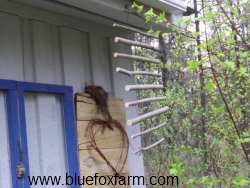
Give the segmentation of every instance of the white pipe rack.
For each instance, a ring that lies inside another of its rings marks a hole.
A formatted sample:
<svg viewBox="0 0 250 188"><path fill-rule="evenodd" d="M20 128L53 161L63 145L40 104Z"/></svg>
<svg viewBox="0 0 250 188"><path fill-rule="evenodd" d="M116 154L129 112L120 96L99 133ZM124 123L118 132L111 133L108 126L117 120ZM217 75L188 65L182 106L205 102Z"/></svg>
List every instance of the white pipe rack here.
<svg viewBox="0 0 250 188"><path fill-rule="evenodd" d="M148 89L162 89L165 87L162 85L158 85L150 84L148 85L144 84L146 85L141 84L143 85L126 85L125 87L125 91L141 90Z"/></svg>
<svg viewBox="0 0 250 188"><path fill-rule="evenodd" d="M146 151L151 149L157 146L163 142L164 140L165 142L165 138L163 138L158 141L154 143L153 144L146 147L143 147L139 149L136 153L138 153L142 151Z"/></svg>
<svg viewBox="0 0 250 188"><path fill-rule="evenodd" d="M156 97L146 98L138 100L127 102L125 103L125 107L127 108L131 106L135 106L143 103L147 103L152 102L164 100L166 99L166 97L160 96L161 97Z"/></svg>
<svg viewBox="0 0 250 188"><path fill-rule="evenodd" d="M139 61L143 61L152 63L156 64L160 64L162 63L160 59L151 58L134 55L132 55L121 53L117 53L117 52L113 54L114 58L122 58L135 60Z"/></svg>
<svg viewBox="0 0 250 188"><path fill-rule="evenodd" d="M144 131L138 133L131 136L132 139L134 139L138 137L149 133L159 129L165 126L166 124L167 123L163 123L159 125L152 128L150 128Z"/></svg>
<svg viewBox="0 0 250 188"><path fill-rule="evenodd" d="M137 124L140 122L150 118L154 116L159 115L169 110L169 107L166 106L166 107L161 108L148 113L144 114L132 119L128 120L127 121L127 125L130 126Z"/></svg>
<svg viewBox="0 0 250 188"><path fill-rule="evenodd" d="M132 71L119 67L117 67L116 70L116 72L118 72L126 75L129 76L145 75L152 76L161 77L162 75L161 73L157 73L145 71Z"/></svg>
<svg viewBox="0 0 250 188"><path fill-rule="evenodd" d="M152 50L157 51L159 51L159 48L151 45L149 44L144 43L140 42L127 39L119 37L115 37L114 40L115 43L122 43L127 45L136 46Z"/></svg>

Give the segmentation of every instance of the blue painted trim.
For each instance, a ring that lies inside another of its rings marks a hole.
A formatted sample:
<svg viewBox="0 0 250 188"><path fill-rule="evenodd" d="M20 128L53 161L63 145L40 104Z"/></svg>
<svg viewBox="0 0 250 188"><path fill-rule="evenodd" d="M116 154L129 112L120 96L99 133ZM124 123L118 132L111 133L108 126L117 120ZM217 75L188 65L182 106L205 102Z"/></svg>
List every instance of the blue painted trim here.
<svg viewBox="0 0 250 188"><path fill-rule="evenodd" d="M15 89L15 81L9 80L0 80L0 89L2 90L6 90Z"/></svg>
<svg viewBox="0 0 250 188"><path fill-rule="evenodd" d="M51 84L32 83L27 82L19 82L18 84L21 89L26 92L46 93L57 94L64 94L68 91L73 91L72 87L68 86L55 85Z"/></svg>
<svg viewBox="0 0 250 188"><path fill-rule="evenodd" d="M22 131L26 141L25 145L27 146L26 123L25 118L24 93L26 92L45 93L54 94L58 94L62 95L63 99L63 107L64 115L66 148L67 154L68 168L68 172L73 178L75 175L80 176L79 164L78 153L77 130L76 125L74 109L73 95L73 91L72 87L68 86L64 86L48 84L42 84L22 82L19 82L18 85L20 95L19 100L20 108L22 119L21 119L24 130ZM71 188L80 188L80 186L78 185L72 185ZM25 155L28 156L28 148L26 148L25 151Z"/></svg>
<svg viewBox="0 0 250 188"><path fill-rule="evenodd" d="M17 97L16 86L14 81L6 80L0 80L0 90L4 90L6 93L7 114L8 124L8 139L10 152L11 168L12 186L13 188L17 187L21 187L19 182L16 176L16 167L18 164L19 153L18 152L18 129L17 124L18 126L17 107Z"/></svg>
<svg viewBox="0 0 250 188"><path fill-rule="evenodd" d="M24 91L19 88L19 84L17 83L18 104L20 127L20 131L22 138L22 139L23 161L25 168L25 175L23 179L22 177L22 188L30 188L30 185L28 181L28 177L30 174L29 162L28 147L27 137L26 120L25 106L24 95Z"/></svg>
<svg viewBox="0 0 250 188"><path fill-rule="evenodd" d="M75 177L75 175L79 176L80 174L78 154L78 150L77 133L77 129L76 125L74 107L73 96L73 92L71 91L67 91L64 96L63 102L64 104L64 114L66 129L66 141L69 166L69 174L73 177ZM72 188L78 188L81 186L77 185L73 185Z"/></svg>
<svg viewBox="0 0 250 188"><path fill-rule="evenodd" d="M18 124L19 126L18 117L18 111L19 113L18 105L19 99L18 101L17 87L17 83L16 81L6 80L0 80L0 90L2 90L6 91L7 116L8 122L9 145L10 151L11 168L12 186L14 188L24 188L26 187L24 183L26 181L23 179L18 179L17 177L16 168L20 161L19 144L19 129Z"/></svg>
<svg viewBox="0 0 250 188"><path fill-rule="evenodd" d="M73 91L72 87L47 84L39 84L35 83L19 82L8 80L0 80L0 90L6 91L7 95L7 107L9 131L9 137L11 157L11 164L12 180L13 188L30 188L30 186L27 177L30 173L29 170L29 166L27 138L26 123L25 114L25 104L24 93L26 92L45 93L58 94L62 95L63 99L63 106L65 126L66 148L67 154L68 168L68 172L71 176L80 175L78 154L77 131L75 117L73 97ZM19 163L20 158L19 153L18 142L19 134L18 119L20 122L21 126L22 145L24 154L23 157L23 161L26 168L26 173L25 178L21 179L17 179L16 174L16 168ZM71 188L80 188L80 185L72 185ZM18 118L18 114L20 115L19 120Z"/></svg>
<svg viewBox="0 0 250 188"><path fill-rule="evenodd" d="M9 140L10 156L11 161L12 183L13 188L18 187L20 187L16 174L16 166L17 166L19 161L18 160L19 156L18 149L18 130L17 107L16 103L17 99L17 95L16 90L12 89L7 91L7 99L6 97L7 102L8 124Z"/></svg>

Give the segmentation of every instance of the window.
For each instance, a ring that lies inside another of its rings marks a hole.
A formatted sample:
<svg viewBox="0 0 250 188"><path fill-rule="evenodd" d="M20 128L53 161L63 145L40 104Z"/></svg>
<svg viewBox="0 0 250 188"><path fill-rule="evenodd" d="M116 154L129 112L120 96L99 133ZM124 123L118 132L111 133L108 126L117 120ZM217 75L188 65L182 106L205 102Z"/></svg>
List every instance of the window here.
<svg viewBox="0 0 250 188"><path fill-rule="evenodd" d="M21 82L0 80L0 139L1 143L0 152L2 159L0 163L0 186L7 188L27 188L31 187L28 180L28 176L47 176L52 175L65 177L66 172L71 175L79 174L77 143L77 136L75 124L73 98L73 92L71 87L54 85ZM24 165L25 171L24 177L18 178L16 173L18 165ZM70 188L76 188L80 186L74 185ZM63 187L61 184L59 187Z"/></svg>

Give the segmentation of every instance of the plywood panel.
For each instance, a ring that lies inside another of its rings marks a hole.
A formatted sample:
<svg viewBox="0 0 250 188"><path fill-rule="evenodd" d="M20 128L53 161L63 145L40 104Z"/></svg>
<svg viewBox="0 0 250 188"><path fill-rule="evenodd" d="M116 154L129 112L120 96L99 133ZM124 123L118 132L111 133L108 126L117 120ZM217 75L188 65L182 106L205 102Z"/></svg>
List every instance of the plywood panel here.
<svg viewBox="0 0 250 188"><path fill-rule="evenodd" d="M77 106L77 120L80 121L84 121L92 119L96 117L103 119L103 118L96 106L94 101L92 100L88 94L83 94L85 95L78 94L76 98ZM120 99L109 97L108 104L111 115L117 120L125 123L125 110L123 101Z"/></svg>
<svg viewBox="0 0 250 188"><path fill-rule="evenodd" d="M113 171L108 167L106 163L102 158L96 151L97 150L80 150L79 153L80 159L80 163L82 175L89 175L93 173L108 174L113 174ZM116 166L119 170L122 166L121 162L118 159L120 158L121 152L122 149L103 149L102 152L106 157L113 165L115 168ZM123 169L122 173L128 173L127 164L126 162L124 170Z"/></svg>
<svg viewBox="0 0 250 188"><path fill-rule="evenodd" d="M116 112L118 111L124 113L125 111L123 100L121 99L110 96L108 98L108 105L110 112ZM95 104L95 102L90 96L90 95L83 93L85 94L80 93L78 94L77 95L76 101L78 102L82 102L86 104L93 104L91 105ZM83 103L79 103L80 106Z"/></svg>
<svg viewBox="0 0 250 188"><path fill-rule="evenodd" d="M89 112L84 114L78 114L79 120L80 121L88 121L92 119L98 118L100 119L104 119L102 114L98 111L91 111L94 113ZM125 118L122 113L117 112L113 112L112 114L111 112L111 115L117 117L114 119L120 122L124 122L125 120Z"/></svg>
<svg viewBox="0 0 250 188"><path fill-rule="evenodd" d="M118 129L114 129L113 131L109 129L102 130L101 126L99 129L98 126L95 130L96 139L97 143L100 148L104 148L108 149L113 148L118 148L122 147L122 136ZM91 145L86 128L88 127L89 121L77 121L78 133L79 136L78 137L79 149L88 149ZM115 143L114 141L115 139Z"/></svg>
<svg viewBox="0 0 250 188"><path fill-rule="evenodd" d="M81 176L94 176L96 172L102 175L113 175L112 169L107 165L105 161L100 155L93 147L86 131L89 123L89 120L97 118L103 118L101 114L99 113L94 101L90 97L88 94L80 94L76 95L77 124L78 130L79 157L80 162ZM114 129L113 131L109 129L102 130L101 126L94 129L96 142L98 147L105 156L111 163L115 167L118 169L121 169L122 163L126 156L126 144L124 145L121 133L118 129ZM112 117L119 120L125 128L125 112L123 100L112 97L110 97L108 102ZM128 164L126 161L125 167L122 172L126 175L128 174ZM98 187L111 187L109 186L95 186Z"/></svg>
<svg viewBox="0 0 250 188"><path fill-rule="evenodd" d="M98 109L94 102L90 97L88 94L77 94L76 96L77 108L76 106L77 116L77 123L79 139L79 144L82 146L79 148L84 148L88 147L90 141L87 134L86 130L88 126L90 120L98 118L100 119L104 119L103 115L101 113ZM96 139L100 145L99 147L106 148L115 148L122 147L122 141L121 132L117 129L115 127L113 131L109 129L102 130L101 126L94 129L96 130L95 131ZM111 115L114 119L118 121L125 127L125 121L126 123L124 104L122 100L116 98L110 97L108 102L109 108Z"/></svg>

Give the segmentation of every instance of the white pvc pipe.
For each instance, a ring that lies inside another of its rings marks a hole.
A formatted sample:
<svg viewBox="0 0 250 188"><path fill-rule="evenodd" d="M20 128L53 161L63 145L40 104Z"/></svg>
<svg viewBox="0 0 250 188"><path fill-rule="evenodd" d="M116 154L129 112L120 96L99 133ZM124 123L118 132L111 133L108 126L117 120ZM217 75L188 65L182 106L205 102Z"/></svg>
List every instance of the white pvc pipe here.
<svg viewBox="0 0 250 188"><path fill-rule="evenodd" d="M125 91L141 90L146 89L162 89L165 87L162 85L156 85L152 84L146 85L147 84L143 84L141 85L126 85L125 87Z"/></svg>
<svg viewBox="0 0 250 188"><path fill-rule="evenodd" d="M134 139L138 137L149 133L159 129L166 125L166 123L163 123L159 125L152 128L150 128L146 130L136 134L135 134L130 137Z"/></svg>
<svg viewBox="0 0 250 188"><path fill-rule="evenodd" d="M148 62L156 64L160 64L163 62L159 59L156 59L151 57L151 58L140 56L127 54L121 53L115 53L113 54L114 58L120 58L131 59L137 61L135 60L139 61Z"/></svg>
<svg viewBox="0 0 250 188"><path fill-rule="evenodd" d="M165 97L159 96L161 97L158 97L146 98L134 101L127 102L125 103L125 107L127 108L131 106L134 106L144 103L159 101L164 100L167 98Z"/></svg>
<svg viewBox="0 0 250 188"><path fill-rule="evenodd" d="M133 46L138 46L144 48L151 49L149 50L159 51L159 48L151 45L149 44L144 43L137 41L130 40L123 38L119 37L115 37L114 40L115 43L121 43Z"/></svg>
<svg viewBox="0 0 250 188"><path fill-rule="evenodd" d="M158 141L154 143L153 144L146 147L142 147L141 149L136 152L137 153L141 152L142 151L146 151L151 149L157 146L162 143L165 139L166 138L163 138Z"/></svg>
<svg viewBox="0 0 250 188"><path fill-rule="evenodd" d="M159 115L169 110L169 107L165 106L167 107L164 107L160 109L150 112L147 113L137 117L133 119L127 120L127 125L130 126L134 125L140 122L150 118L154 116Z"/></svg>
<svg viewBox="0 0 250 188"><path fill-rule="evenodd" d="M120 68L122 67L117 67L116 69L116 73L117 72L124 74L128 76L143 75L155 76L160 77L163 75L161 73L157 73L144 71L130 71L126 69Z"/></svg>

